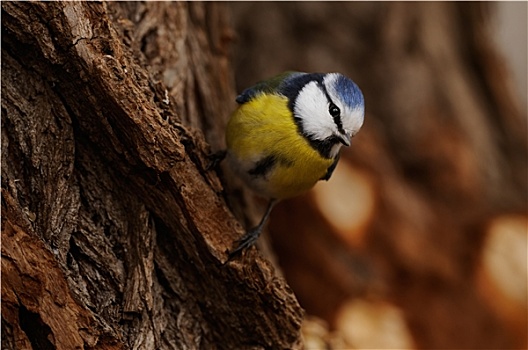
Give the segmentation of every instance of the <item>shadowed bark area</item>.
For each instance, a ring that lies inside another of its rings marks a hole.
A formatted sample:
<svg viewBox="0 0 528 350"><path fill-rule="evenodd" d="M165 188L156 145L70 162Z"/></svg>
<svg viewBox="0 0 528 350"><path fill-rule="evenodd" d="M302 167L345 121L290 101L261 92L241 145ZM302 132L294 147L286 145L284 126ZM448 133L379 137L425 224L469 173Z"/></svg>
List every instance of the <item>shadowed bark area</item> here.
<svg viewBox="0 0 528 350"><path fill-rule="evenodd" d="M235 102L228 53L232 32L226 21L225 4L156 2L150 3L2 2L2 347L6 349L183 349L298 348L302 312L293 294L271 265L252 250L243 261L236 261L224 266L227 251L244 230L225 203L224 189L215 172L206 170L210 148L205 139L216 149L223 147L223 127Z"/></svg>

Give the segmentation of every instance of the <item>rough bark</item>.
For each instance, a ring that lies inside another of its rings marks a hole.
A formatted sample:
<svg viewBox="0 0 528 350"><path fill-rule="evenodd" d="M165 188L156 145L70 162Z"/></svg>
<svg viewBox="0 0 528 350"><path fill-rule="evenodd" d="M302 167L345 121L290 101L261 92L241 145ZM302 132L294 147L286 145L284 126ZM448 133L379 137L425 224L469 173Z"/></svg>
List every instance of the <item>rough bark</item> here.
<svg viewBox="0 0 528 350"><path fill-rule="evenodd" d="M222 146L222 131L235 97L227 54L231 35L224 4L153 2L144 3L2 2L2 347L6 349L55 349L92 348L102 349L297 348L302 312L293 294L271 265L253 250L243 259L225 265L226 251L245 230L226 205L224 189L215 172L206 170L209 142L214 150Z"/></svg>
<svg viewBox="0 0 528 350"><path fill-rule="evenodd" d="M271 216L269 228L275 250L286 277L307 313L320 316L336 327L336 318L349 300L373 300L393 303L402 309L416 346L426 348L526 348L526 297L515 303L516 317L513 325L503 320L493 304L500 305L498 297L491 301L483 298L476 278L490 224L503 215L517 215L526 222L527 175L526 116L515 99L506 67L493 43L490 31L493 5L479 3L414 3L344 2L274 3L232 3L236 31L240 36L236 59L237 83L240 88L283 70L318 71L338 71L352 77L364 91L366 105L365 125L343 154L332 179L326 184L317 185L311 194L278 204ZM351 225L343 230L328 213L345 212L343 221ZM517 287L526 290L526 276L516 275ZM332 185L343 178L344 185L332 191ZM521 244L526 245L526 234L521 225Z"/></svg>

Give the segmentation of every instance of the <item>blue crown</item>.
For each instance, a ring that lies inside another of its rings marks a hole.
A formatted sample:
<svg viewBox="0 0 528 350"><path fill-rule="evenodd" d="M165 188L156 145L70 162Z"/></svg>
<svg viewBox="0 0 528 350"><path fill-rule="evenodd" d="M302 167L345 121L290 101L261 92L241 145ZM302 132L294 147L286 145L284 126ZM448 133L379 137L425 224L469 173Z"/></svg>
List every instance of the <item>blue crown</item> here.
<svg viewBox="0 0 528 350"><path fill-rule="evenodd" d="M339 74L337 78L334 83L336 91L340 96L342 101L347 104L351 108L364 108L364 98L362 93L358 86L351 80L343 75Z"/></svg>

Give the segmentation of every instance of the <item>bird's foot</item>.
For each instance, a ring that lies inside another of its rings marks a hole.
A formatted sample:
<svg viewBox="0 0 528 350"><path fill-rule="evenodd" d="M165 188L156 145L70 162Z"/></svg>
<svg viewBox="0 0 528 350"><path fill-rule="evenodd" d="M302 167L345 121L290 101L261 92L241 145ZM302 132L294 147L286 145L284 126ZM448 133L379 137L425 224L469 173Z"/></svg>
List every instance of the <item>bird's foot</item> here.
<svg viewBox="0 0 528 350"><path fill-rule="evenodd" d="M207 156L209 161L207 165L205 170L208 171L215 169L216 169L220 162L226 157L227 152L226 150L222 150L211 154Z"/></svg>
<svg viewBox="0 0 528 350"><path fill-rule="evenodd" d="M237 245L235 249L229 253L228 259L226 263L232 260L240 254L245 250L250 247L255 243L259 236L261 232L262 226L257 226L248 231L241 239L237 241Z"/></svg>

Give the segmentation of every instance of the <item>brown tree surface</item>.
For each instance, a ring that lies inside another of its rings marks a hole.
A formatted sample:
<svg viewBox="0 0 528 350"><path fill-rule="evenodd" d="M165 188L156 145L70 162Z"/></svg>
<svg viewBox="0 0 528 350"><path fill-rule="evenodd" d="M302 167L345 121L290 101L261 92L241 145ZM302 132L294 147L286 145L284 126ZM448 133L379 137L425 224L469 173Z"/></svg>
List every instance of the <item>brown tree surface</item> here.
<svg viewBox="0 0 528 350"><path fill-rule="evenodd" d="M273 267L253 250L245 261L236 261L224 266L226 251L245 231L225 204L222 185L215 172L206 170L210 148L205 139L216 148L221 147L223 128L234 103L233 78L227 54L231 35L224 4L155 2L144 3L2 2L2 349L182 349L295 348L300 342L301 309L291 291Z"/></svg>

